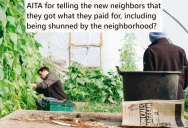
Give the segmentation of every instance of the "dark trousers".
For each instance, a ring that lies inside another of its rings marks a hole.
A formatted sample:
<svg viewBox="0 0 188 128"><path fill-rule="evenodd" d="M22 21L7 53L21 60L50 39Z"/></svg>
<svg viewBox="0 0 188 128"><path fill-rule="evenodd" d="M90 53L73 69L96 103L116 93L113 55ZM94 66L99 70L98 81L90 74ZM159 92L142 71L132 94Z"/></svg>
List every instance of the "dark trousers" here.
<svg viewBox="0 0 188 128"><path fill-rule="evenodd" d="M46 97L44 98L40 98L36 100L36 104L38 108L36 109L39 110L43 110L42 107L42 99L47 99L58 100L55 98L50 97Z"/></svg>

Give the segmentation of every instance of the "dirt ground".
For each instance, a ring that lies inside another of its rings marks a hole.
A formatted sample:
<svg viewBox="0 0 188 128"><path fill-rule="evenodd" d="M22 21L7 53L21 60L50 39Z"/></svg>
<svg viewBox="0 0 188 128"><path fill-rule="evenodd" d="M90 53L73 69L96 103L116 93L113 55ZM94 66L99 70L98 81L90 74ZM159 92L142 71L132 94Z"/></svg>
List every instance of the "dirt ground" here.
<svg viewBox="0 0 188 128"><path fill-rule="evenodd" d="M27 110L18 110L1 119L0 120L0 128L53 128L68 128L72 127L89 128L93 127L96 128L116 128L121 127L122 118L122 114L120 113L102 113L86 112L88 113L80 112L70 112L50 111L45 111ZM66 123L71 125L67 126L54 123L53 121L56 121Z"/></svg>

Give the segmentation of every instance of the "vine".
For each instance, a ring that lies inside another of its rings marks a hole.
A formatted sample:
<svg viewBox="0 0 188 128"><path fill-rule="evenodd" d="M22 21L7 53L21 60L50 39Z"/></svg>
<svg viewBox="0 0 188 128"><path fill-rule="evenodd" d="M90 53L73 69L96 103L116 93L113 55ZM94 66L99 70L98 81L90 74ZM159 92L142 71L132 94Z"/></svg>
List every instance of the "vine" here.
<svg viewBox="0 0 188 128"><path fill-rule="evenodd" d="M30 87L30 83L40 81L39 75L38 77L37 72L39 65L42 65L41 56L38 48L42 46L34 39L34 33L26 33L25 18L24 0L0 0L0 58L0 113L1 117L2 117L18 109L35 109L36 107L35 100L37 96L33 90L29 92L26 90Z"/></svg>
<svg viewBox="0 0 188 128"><path fill-rule="evenodd" d="M134 33L126 33L123 39L121 40L125 42L122 47L120 55L121 70L128 71L134 71L138 70L138 68L136 62L139 61L140 58L138 56L136 52L135 46L137 46L136 42L135 44L136 37Z"/></svg>

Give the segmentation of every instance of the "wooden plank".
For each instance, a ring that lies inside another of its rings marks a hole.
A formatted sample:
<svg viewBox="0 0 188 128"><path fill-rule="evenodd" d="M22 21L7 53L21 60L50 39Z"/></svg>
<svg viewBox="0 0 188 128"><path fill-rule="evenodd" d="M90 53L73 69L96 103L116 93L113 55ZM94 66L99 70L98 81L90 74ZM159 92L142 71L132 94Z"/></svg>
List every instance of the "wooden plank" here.
<svg viewBox="0 0 188 128"><path fill-rule="evenodd" d="M71 32L69 32L69 66L71 66L71 52L72 48L77 48L75 47L80 48L87 48L88 44L72 44L71 41ZM100 43L98 44L89 44L89 47L100 47L100 67L103 68L103 47L102 36L102 32L100 32Z"/></svg>
<svg viewBox="0 0 188 128"><path fill-rule="evenodd" d="M88 44L71 44L73 49L75 47L87 48ZM89 47L100 47L100 44L89 44Z"/></svg>
<svg viewBox="0 0 188 128"><path fill-rule="evenodd" d="M53 60L53 64L54 63L60 66L66 66L67 64L66 60Z"/></svg>
<svg viewBox="0 0 188 128"><path fill-rule="evenodd" d="M71 32L69 32L69 66L71 66Z"/></svg>
<svg viewBox="0 0 188 128"><path fill-rule="evenodd" d="M84 66L82 67L88 68L99 67L101 66Z"/></svg>
<svg viewBox="0 0 188 128"><path fill-rule="evenodd" d="M102 38L103 40L102 36L102 32L100 32L100 56L101 68L103 68L103 45Z"/></svg>
<svg viewBox="0 0 188 128"><path fill-rule="evenodd" d="M115 128L121 128L122 118L122 113L108 113L90 112L79 112L74 110L74 112L70 112L56 111L57 112L51 111L45 111L27 110L17 110L12 113L1 119L0 120L1 128L21 128L19 127L26 128L70 128L70 127L53 124L51 123L52 117L61 119L66 118L70 119L74 119L79 116L81 120L83 120L87 122L100 123L102 124L102 127ZM35 121L27 121L27 119L23 120L15 120L19 118L22 119L23 119L26 117L35 117L30 119L43 119L40 121L41 120Z"/></svg>

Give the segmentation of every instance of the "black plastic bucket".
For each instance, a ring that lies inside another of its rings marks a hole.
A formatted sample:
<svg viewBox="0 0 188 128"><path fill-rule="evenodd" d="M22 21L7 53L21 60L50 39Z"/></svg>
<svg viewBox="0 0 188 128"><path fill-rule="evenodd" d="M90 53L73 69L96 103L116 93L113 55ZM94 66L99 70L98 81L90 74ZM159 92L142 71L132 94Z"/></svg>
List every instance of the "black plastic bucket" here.
<svg viewBox="0 0 188 128"><path fill-rule="evenodd" d="M183 72L185 67L183 67L181 71L120 71L119 67L117 66L116 65L117 70L120 75L122 75L123 81L124 97L124 101L130 101L145 100L152 99L171 100L177 100L177 95L178 87L179 77Z"/></svg>

